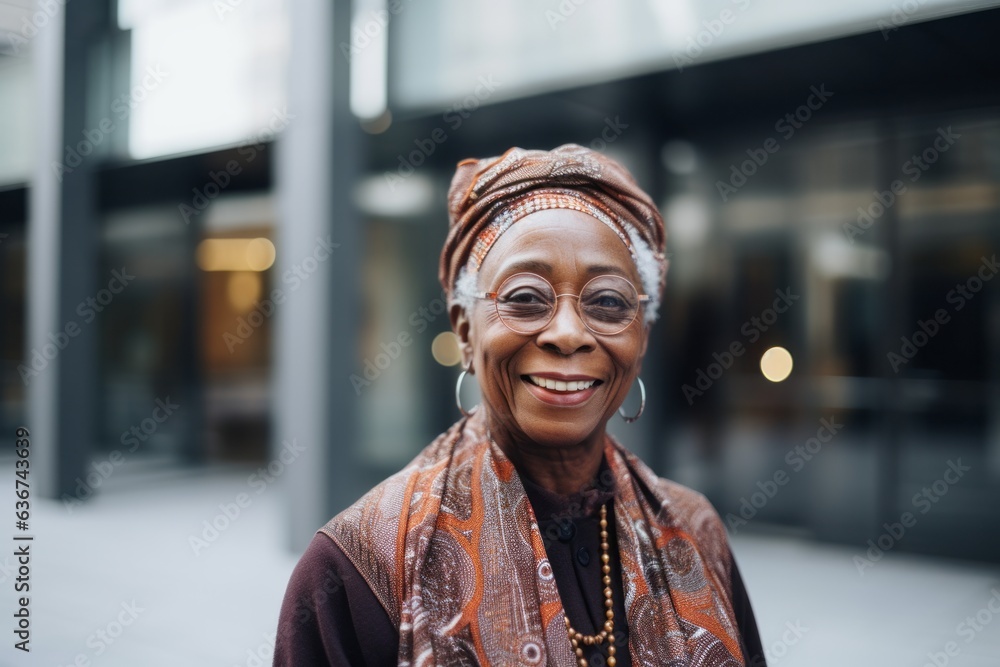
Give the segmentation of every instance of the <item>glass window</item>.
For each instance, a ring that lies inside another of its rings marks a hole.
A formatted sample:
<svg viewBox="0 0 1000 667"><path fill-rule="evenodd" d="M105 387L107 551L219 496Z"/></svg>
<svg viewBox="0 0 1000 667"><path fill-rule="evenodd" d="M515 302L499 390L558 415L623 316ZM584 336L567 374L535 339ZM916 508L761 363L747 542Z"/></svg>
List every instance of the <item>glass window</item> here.
<svg viewBox="0 0 1000 667"><path fill-rule="evenodd" d="M904 13L895 3L846 0L836 3L812 0L790 3L779 0L653 0L625 3L608 0L520 0L503 3L478 0L387 0L387 16L390 21L391 100L402 106L419 109L456 103L468 109L495 94L494 101L535 91L585 84L664 69L685 68L718 59L862 32L889 30L939 14L985 8L998 4L990 0L966 3L958 10L950 0L923 0L909 3ZM359 50L379 29L380 23L371 18L369 31L357 31L352 37L352 47Z"/></svg>
<svg viewBox="0 0 1000 667"><path fill-rule="evenodd" d="M35 159L33 114L34 102L31 76L32 72L31 59L22 56L18 57L0 55L0 128L4 128L0 135L0 184L28 182Z"/></svg>
<svg viewBox="0 0 1000 667"><path fill-rule="evenodd" d="M26 386L17 368L24 362L24 339L26 308L25 255L25 238L24 227L12 228L8 226L0 226L0 311L3 315L0 319L0 425L5 436L11 434L14 428L25 423L25 408Z"/></svg>
<svg viewBox="0 0 1000 667"><path fill-rule="evenodd" d="M267 139L289 122L285 108L284 73L288 48L288 23L284 0L189 0L185 2L154 2L123 0L119 3L119 27L131 30L131 72L127 103L130 110L129 153L138 159L239 143L251 137Z"/></svg>

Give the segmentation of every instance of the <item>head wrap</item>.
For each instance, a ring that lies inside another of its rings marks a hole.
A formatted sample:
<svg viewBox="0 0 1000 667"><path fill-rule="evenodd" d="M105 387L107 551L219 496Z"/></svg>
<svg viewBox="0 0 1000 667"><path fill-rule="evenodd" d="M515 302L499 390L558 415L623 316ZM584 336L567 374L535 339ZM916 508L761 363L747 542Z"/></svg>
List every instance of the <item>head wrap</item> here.
<svg viewBox="0 0 1000 667"><path fill-rule="evenodd" d="M450 298L459 271L468 263L476 271L497 238L515 222L535 211L554 208L574 209L588 214L609 226L636 256L629 234L630 229L646 242L655 254L659 268L659 291L663 289L666 271L664 221L652 200L637 184L629 172L617 162L597 152L575 144L566 144L549 151L511 148L501 156L482 159L471 158L459 162L449 190L449 232L442 250L438 277Z"/></svg>

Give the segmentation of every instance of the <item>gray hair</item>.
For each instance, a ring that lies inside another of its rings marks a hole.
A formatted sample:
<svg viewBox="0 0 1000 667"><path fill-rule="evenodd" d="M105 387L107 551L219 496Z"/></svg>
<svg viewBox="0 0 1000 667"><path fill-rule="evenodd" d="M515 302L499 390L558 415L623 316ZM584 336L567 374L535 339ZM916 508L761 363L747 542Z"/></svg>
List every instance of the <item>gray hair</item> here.
<svg viewBox="0 0 1000 667"><path fill-rule="evenodd" d="M644 308L644 322L648 325L656 321L660 304L659 286L660 282L660 265L653 250L637 231L629 226L626 228L633 246L635 264L641 280L642 291L650 297ZM470 265L468 261L458 272L453 291L453 299L465 309L467 313L471 313L476 299L475 294L480 291L478 284L478 272L470 271Z"/></svg>

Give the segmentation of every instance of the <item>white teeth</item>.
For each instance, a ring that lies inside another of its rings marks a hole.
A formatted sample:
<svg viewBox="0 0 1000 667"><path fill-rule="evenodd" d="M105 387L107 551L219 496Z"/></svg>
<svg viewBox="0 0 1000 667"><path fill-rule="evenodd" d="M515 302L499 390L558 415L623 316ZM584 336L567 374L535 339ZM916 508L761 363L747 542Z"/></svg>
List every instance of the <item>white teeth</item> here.
<svg viewBox="0 0 1000 667"><path fill-rule="evenodd" d="M563 381L529 375L529 380L535 385L556 391L569 392L581 391L589 388L595 384L596 380L580 381Z"/></svg>

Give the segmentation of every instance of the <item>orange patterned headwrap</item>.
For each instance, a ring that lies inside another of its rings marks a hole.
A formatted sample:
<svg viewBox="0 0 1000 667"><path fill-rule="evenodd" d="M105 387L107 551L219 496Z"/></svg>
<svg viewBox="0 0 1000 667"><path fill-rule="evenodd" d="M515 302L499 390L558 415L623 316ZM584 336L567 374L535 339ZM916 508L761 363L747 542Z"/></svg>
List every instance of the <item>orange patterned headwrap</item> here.
<svg viewBox="0 0 1000 667"><path fill-rule="evenodd" d="M450 230L442 250L438 276L446 293L451 296L459 270L469 262L476 271L497 238L516 221L538 210L562 208L582 211L608 225L635 255L629 235L630 229L646 242L655 254L659 267L659 288L662 293L666 271L664 221L652 200L637 184L629 172L619 163L597 152L575 144L566 144L550 151L511 148L501 156L482 159L467 159L459 162L449 190L449 212Z"/></svg>

